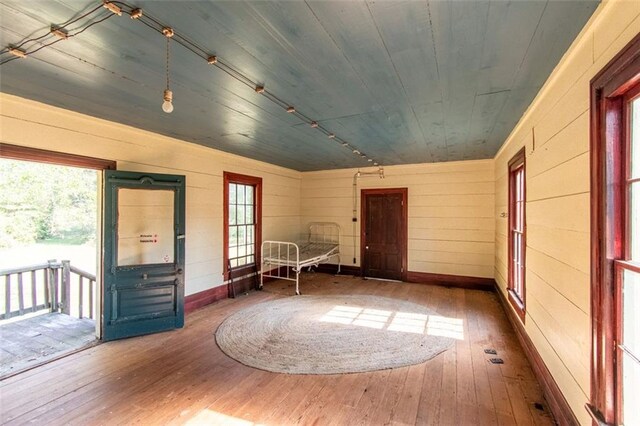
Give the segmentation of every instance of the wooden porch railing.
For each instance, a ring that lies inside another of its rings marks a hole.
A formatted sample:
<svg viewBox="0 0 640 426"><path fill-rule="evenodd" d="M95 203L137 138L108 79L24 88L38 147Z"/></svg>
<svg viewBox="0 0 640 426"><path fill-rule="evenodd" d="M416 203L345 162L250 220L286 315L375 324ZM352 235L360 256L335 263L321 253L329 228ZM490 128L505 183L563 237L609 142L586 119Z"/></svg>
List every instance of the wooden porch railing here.
<svg viewBox="0 0 640 426"><path fill-rule="evenodd" d="M50 260L46 263L17 268L0 270L0 320L11 318L46 309L52 312L61 312L79 318L95 318L96 276L71 265L69 260L60 261Z"/></svg>

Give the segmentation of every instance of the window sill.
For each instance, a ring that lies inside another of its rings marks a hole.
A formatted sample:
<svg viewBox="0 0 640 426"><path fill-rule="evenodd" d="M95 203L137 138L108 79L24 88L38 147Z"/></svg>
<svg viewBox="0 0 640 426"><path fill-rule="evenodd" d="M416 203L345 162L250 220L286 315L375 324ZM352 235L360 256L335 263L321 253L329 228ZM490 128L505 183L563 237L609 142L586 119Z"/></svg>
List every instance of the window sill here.
<svg viewBox="0 0 640 426"><path fill-rule="evenodd" d="M516 292L511 289L508 289L508 299L513 308L520 318L523 324L525 323L525 305Z"/></svg>

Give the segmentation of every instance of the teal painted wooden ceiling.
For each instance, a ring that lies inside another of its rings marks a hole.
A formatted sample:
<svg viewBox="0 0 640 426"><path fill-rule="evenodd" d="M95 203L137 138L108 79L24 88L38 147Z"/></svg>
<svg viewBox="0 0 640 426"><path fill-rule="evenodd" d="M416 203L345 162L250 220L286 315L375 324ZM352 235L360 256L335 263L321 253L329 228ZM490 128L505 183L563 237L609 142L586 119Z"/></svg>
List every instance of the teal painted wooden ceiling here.
<svg viewBox="0 0 640 426"><path fill-rule="evenodd" d="M174 95L174 113L166 114L160 109L165 82L166 40L160 33L126 15L114 16L75 36L24 58L7 62L0 67L0 91L301 171L320 170L371 165L367 160L352 153L354 148L385 165L492 158L599 3L588 0L561 1L389 1L170 1L132 0L128 3L227 62L311 119L351 144L348 149L282 108L172 40L170 60L170 85ZM97 0L0 0L0 61L11 57L6 48L47 32L51 25L60 25L102 3ZM98 18L109 16L110 11L100 8ZM24 46L39 47L39 40Z"/></svg>

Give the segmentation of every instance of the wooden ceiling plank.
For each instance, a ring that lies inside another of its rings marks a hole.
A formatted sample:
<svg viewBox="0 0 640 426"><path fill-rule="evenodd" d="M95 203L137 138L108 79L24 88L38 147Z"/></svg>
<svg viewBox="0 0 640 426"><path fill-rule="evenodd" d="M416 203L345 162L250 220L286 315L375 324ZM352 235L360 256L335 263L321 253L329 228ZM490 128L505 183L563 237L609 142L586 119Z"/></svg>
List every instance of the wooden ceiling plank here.
<svg viewBox="0 0 640 426"><path fill-rule="evenodd" d="M415 1L283 2L165 2L138 0L135 5L229 62L251 78L385 165L488 157L497 150L566 49L596 7L598 1L564 2ZM367 163L247 87L175 43L171 44L171 82L176 110L168 117L159 108L164 81L165 41L162 35L130 19L115 16L75 38L61 42L29 59L13 61L2 68L1 91L133 126L300 170L315 170L363 165ZM51 23L61 23L94 4L65 0L1 0L0 45L6 46L47 30Z"/></svg>

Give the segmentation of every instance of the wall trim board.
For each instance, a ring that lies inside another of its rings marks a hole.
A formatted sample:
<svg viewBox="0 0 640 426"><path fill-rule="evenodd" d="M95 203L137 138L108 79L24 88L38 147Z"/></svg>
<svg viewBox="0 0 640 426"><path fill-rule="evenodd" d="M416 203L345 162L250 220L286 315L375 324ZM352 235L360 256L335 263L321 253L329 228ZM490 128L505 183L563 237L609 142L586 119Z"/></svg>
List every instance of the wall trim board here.
<svg viewBox="0 0 640 426"><path fill-rule="evenodd" d="M494 291L495 287L495 282L493 278L472 277L409 271L407 274L407 279L403 282L412 283L434 285L461 288ZM358 277L362 277L362 270L359 266L345 265L341 265L340 275L352 275ZM337 274L337 264L319 264L315 272L333 274Z"/></svg>
<svg viewBox="0 0 640 426"><path fill-rule="evenodd" d="M248 268L246 268L244 272L238 272L241 274L245 274L233 278L233 289L231 283L231 278L226 282L229 289L229 297L234 297L233 294L242 294L247 293L252 290L258 289L260 276L258 272L255 272L255 265ZM229 274L232 274L237 271L230 272L229 270ZM251 272L247 273L246 270L251 270Z"/></svg>
<svg viewBox="0 0 640 426"><path fill-rule="evenodd" d="M360 276L362 275L362 271L360 267L351 265L340 265L340 275L347 275ZM320 264L316 269L317 273L318 272L330 274L338 274L337 267L339 265L333 264Z"/></svg>
<svg viewBox="0 0 640 426"><path fill-rule="evenodd" d="M431 273L409 271L407 275L407 282L414 283L436 285L449 287L453 287L469 289L474 289L494 291L495 281L493 278L473 277Z"/></svg>
<svg viewBox="0 0 640 426"><path fill-rule="evenodd" d="M219 286L193 294L185 297L184 302L184 311L186 315L200 308L220 300L228 298L228 286L224 284Z"/></svg>
<svg viewBox="0 0 640 426"><path fill-rule="evenodd" d="M516 312L512 309L511 304L500 289L497 283L495 283L495 290L497 293L503 309L512 326L538 381L542 387L544 395L557 423L562 426L576 426L580 424L578 420L555 380L553 377L526 331Z"/></svg>
<svg viewBox="0 0 640 426"><path fill-rule="evenodd" d="M116 161L72 154L61 152L8 144L4 143L0 143L0 158L3 158L60 165L100 170L116 170Z"/></svg>

